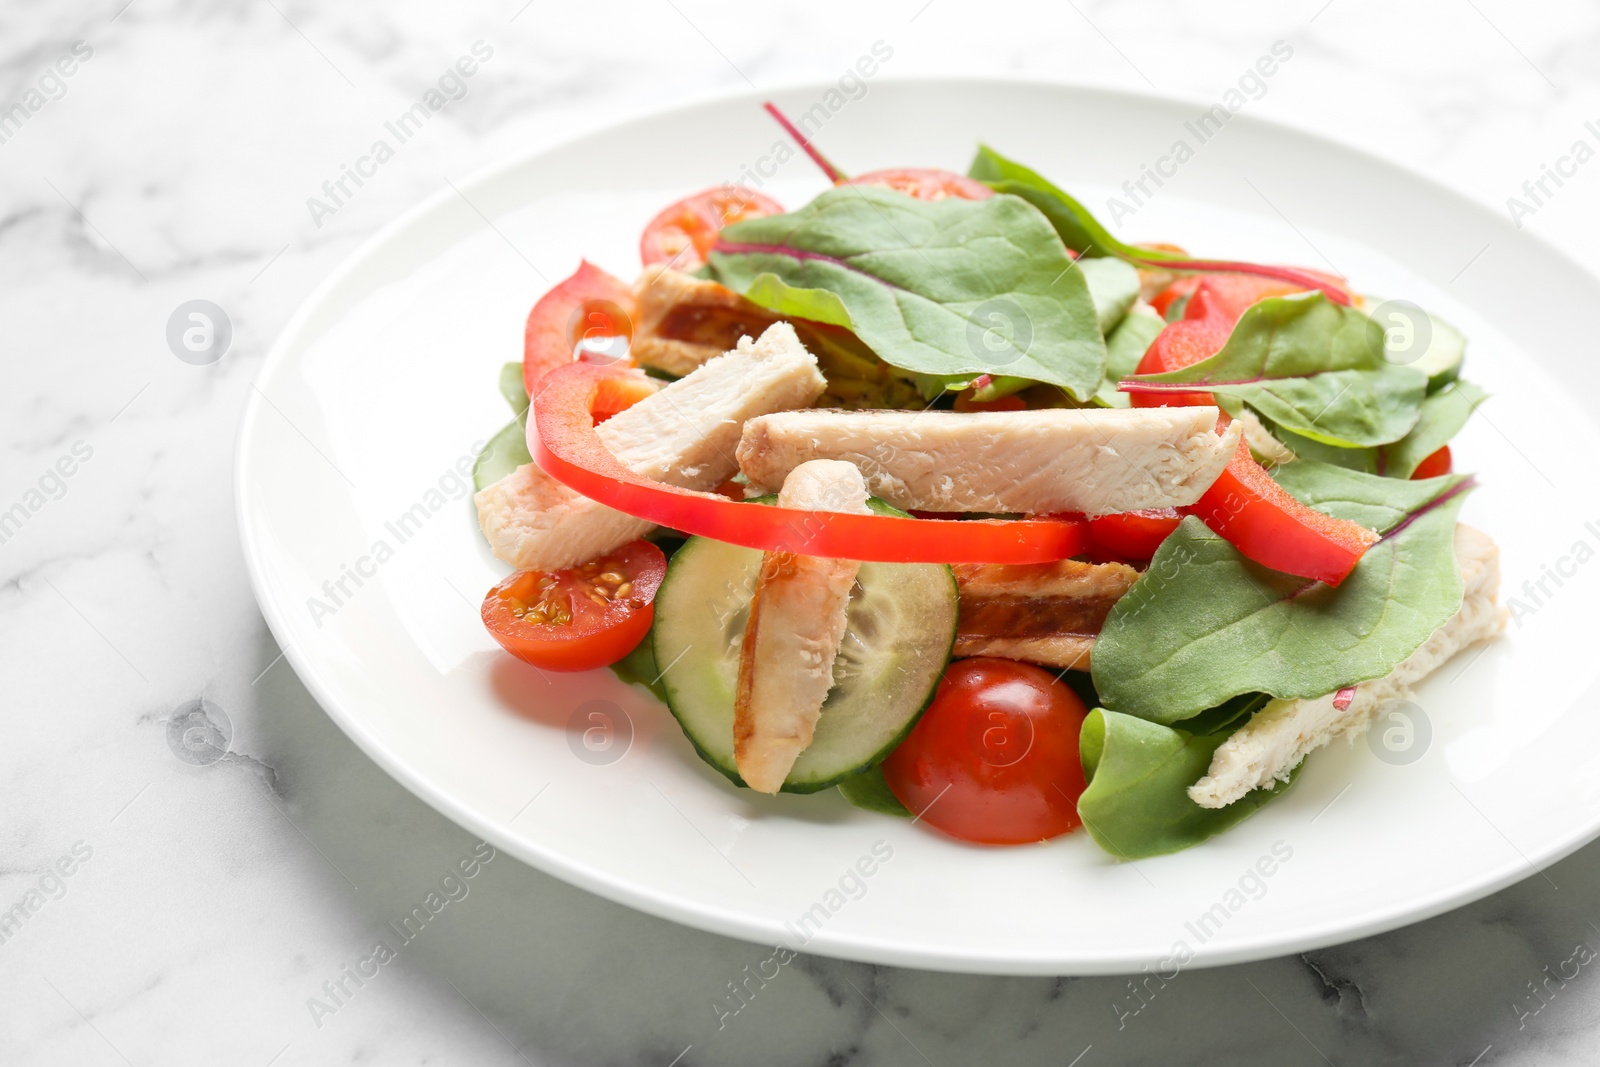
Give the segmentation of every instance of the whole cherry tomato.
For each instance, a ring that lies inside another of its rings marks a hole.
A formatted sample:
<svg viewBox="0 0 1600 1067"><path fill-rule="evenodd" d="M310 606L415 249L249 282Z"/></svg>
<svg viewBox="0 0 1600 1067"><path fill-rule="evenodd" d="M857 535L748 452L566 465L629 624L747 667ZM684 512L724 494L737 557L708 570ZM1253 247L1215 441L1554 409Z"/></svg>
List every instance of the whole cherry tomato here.
<svg viewBox="0 0 1600 1067"><path fill-rule="evenodd" d="M1079 697L1053 674L1030 664L981 656L951 663L933 701L912 731L882 765L890 790L924 822L960 840L987 844L1016 844L1040 841L1069 832L1081 823L1075 806L1086 784L1079 756L1079 732L1088 712Z"/></svg>

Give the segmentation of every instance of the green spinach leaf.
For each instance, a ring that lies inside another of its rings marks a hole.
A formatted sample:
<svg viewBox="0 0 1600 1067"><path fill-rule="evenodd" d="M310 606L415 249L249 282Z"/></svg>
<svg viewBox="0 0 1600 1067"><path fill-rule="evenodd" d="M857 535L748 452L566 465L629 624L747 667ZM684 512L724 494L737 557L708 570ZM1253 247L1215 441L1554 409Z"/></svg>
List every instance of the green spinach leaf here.
<svg viewBox="0 0 1600 1067"><path fill-rule="evenodd" d="M1120 381L1133 375L1142 357L1166 325L1165 320L1148 305L1139 304L1130 311L1107 338L1107 363L1105 377L1094 398L1096 404L1109 407L1130 407L1129 396L1118 389Z"/></svg>
<svg viewBox="0 0 1600 1067"><path fill-rule="evenodd" d="M1388 673L1458 610L1463 592L1452 545L1456 516L1471 481L1455 475L1413 483L1301 460L1278 469L1277 478L1286 490L1311 507L1383 533L1338 588L1274 571L1249 561L1196 517L1188 517L1162 545L1145 574L1113 608L1094 646L1093 679L1106 707L1162 724L1181 722L1243 693L1260 692L1283 698L1310 698Z"/></svg>
<svg viewBox="0 0 1600 1067"><path fill-rule="evenodd" d="M1363 312L1330 302L1321 292L1265 299L1246 310L1222 349L1209 358L1176 371L1136 376L1133 380L1149 386L1169 386L1174 392L1201 385L1222 399L1248 404L1271 422L1291 432L1328 444L1351 447L1374 446L1399 441L1417 424L1428 377L1412 367L1392 365L1386 358L1383 329Z"/></svg>
<svg viewBox="0 0 1600 1067"><path fill-rule="evenodd" d="M1405 437L1393 444L1368 448L1343 448L1310 439L1283 429L1269 420L1262 419L1273 434L1301 459L1334 464L1354 470L1408 480L1424 459L1448 443L1463 427L1472 413L1487 397L1487 393L1472 382L1459 380L1426 397L1422 402L1418 422Z"/></svg>
<svg viewBox="0 0 1600 1067"><path fill-rule="evenodd" d="M1132 266L1115 259L1078 260L1075 269L1082 272L1095 307L1098 324L1108 346L1108 367L1105 377L1110 378L1109 351L1111 340L1137 301L1139 290L1138 273ZM944 391L957 392L973 387L973 400L988 402L1017 392L1036 383L1026 378L1003 375L979 376L977 385L973 374L953 375L916 375L916 383L923 398L930 401ZM1126 369L1127 375L1132 373L1138 362L1137 355ZM1098 391L1094 400L1101 403Z"/></svg>
<svg viewBox="0 0 1600 1067"><path fill-rule="evenodd" d="M498 381L499 391L517 417L493 436L476 458L473 470L474 488L478 492L514 471L519 467L533 461L527 449L525 428L529 402L523 378L523 365L519 362L508 362L502 366Z"/></svg>
<svg viewBox="0 0 1600 1067"><path fill-rule="evenodd" d="M888 787L881 766L875 766L838 784L838 789L848 802L861 809L902 818L911 818L912 814Z"/></svg>
<svg viewBox="0 0 1600 1067"><path fill-rule="evenodd" d="M1109 853L1123 859L1138 859L1181 851L1230 828L1288 790L1300 771L1297 766L1289 781L1253 791L1235 803L1219 809L1200 808L1187 796L1187 788L1207 773L1214 752L1229 737L1230 729L1201 735L1097 707L1087 718L1080 734L1080 751L1089 785L1078 801L1078 810L1092 838Z"/></svg>
<svg viewBox="0 0 1600 1067"><path fill-rule="evenodd" d="M523 364L519 362L507 362L501 368L498 384L499 391L519 420L525 422L529 404L529 400L524 379Z"/></svg>
<svg viewBox="0 0 1600 1067"><path fill-rule="evenodd" d="M919 201L887 189L853 186L829 190L795 213L746 220L726 228L709 259L721 282L755 302L778 312L848 327L885 362L913 373L943 375L1000 374L1057 385L1084 400L1100 385L1106 350L1088 285L1047 220L1024 200L1003 195L984 200Z"/></svg>
<svg viewBox="0 0 1600 1067"><path fill-rule="evenodd" d="M622 682L643 685L664 704L668 702L665 687L661 680L661 672L657 667L652 644L648 634L630 653L611 665L610 669Z"/></svg>
<svg viewBox="0 0 1600 1067"><path fill-rule="evenodd" d="M983 182L1000 193L1019 196L1038 208L1055 228L1066 246L1086 257L1122 256L1132 251L1130 247L1113 237L1081 203L1030 168L1003 157L988 146L980 145L968 172L969 176Z"/></svg>

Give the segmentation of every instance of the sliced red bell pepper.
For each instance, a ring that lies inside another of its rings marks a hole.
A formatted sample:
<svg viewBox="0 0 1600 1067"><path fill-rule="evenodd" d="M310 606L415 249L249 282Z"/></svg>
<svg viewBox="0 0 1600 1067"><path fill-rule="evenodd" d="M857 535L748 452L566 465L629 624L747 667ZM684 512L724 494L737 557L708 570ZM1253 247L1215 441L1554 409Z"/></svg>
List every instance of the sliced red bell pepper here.
<svg viewBox="0 0 1600 1067"><path fill-rule="evenodd" d="M1247 442L1241 439L1238 452L1220 477L1187 511L1202 518L1211 529L1227 540L1246 557L1272 569L1337 586L1357 564L1367 549L1379 540L1379 534L1356 523L1326 515L1299 502L1273 480L1268 472L1252 458Z"/></svg>
<svg viewBox="0 0 1600 1067"><path fill-rule="evenodd" d="M1215 355L1226 343L1243 308L1234 313L1231 304L1217 297L1212 289L1213 275L1198 280L1181 318L1168 324L1152 343L1136 368L1136 374L1163 373L1182 369ZM1209 391L1178 391L1170 388L1161 390L1129 391L1130 404L1135 407L1188 406L1215 406L1215 397Z"/></svg>
<svg viewBox="0 0 1600 1067"><path fill-rule="evenodd" d="M1274 569L1337 586L1349 573L1379 535L1355 523L1334 518L1305 506L1282 489L1252 456L1247 441L1241 440L1237 454L1216 482L1186 512L1198 516L1248 558ZM1157 373L1187 367L1220 351L1243 312L1258 300L1303 289L1241 276L1207 276L1195 287L1181 319L1169 324L1152 344L1138 367L1138 373ZM1210 392L1153 392L1132 392L1130 402L1138 407L1212 405L1216 400ZM1219 417L1219 433L1231 419L1223 412Z"/></svg>
<svg viewBox="0 0 1600 1067"><path fill-rule="evenodd" d="M1164 541L1180 524L1182 515L1174 508L1140 510L1103 515L1090 519L1090 537L1092 545L1103 555L1112 559L1142 563L1151 559Z"/></svg>
<svg viewBox="0 0 1600 1067"><path fill-rule="evenodd" d="M1178 279L1151 299L1151 305L1164 316L1168 308L1182 296L1193 296L1203 283L1210 295L1210 311L1223 313L1232 323L1236 323L1248 307L1265 299L1302 292L1315 287L1304 282L1322 282L1347 294L1347 284L1342 277L1302 268L1292 268L1304 278L1292 281L1258 274L1220 273L1187 276ZM1184 317L1190 317L1186 305Z"/></svg>
<svg viewBox="0 0 1600 1067"><path fill-rule="evenodd" d="M528 317L525 329L524 364L524 383L530 398L535 395L538 381L551 369L573 363L577 344L588 337L632 337L633 293L627 284L584 260L574 274L556 285L535 304Z"/></svg>
<svg viewBox="0 0 1600 1067"><path fill-rule="evenodd" d="M542 380L529 423L528 444L535 461L548 475L595 501L656 524L750 548L868 561L953 563L957 562L1018 563L1049 562L1080 554L1087 546L1086 524L1080 520L1048 518L1016 520L943 520L802 510L737 502L719 494L693 491L642 477L618 461L595 432L591 413L604 392L637 373L618 367L574 363L551 371Z"/></svg>

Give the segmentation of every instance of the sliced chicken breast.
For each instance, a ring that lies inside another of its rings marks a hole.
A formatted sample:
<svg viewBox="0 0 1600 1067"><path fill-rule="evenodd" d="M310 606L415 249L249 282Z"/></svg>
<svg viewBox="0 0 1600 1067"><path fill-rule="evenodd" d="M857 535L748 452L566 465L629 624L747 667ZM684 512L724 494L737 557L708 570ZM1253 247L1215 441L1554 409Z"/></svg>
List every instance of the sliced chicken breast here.
<svg viewBox="0 0 1600 1067"><path fill-rule="evenodd" d="M1236 450L1241 428L1235 423L1220 437L1215 431L1218 412L1214 407L1052 409L982 413L814 410L783 412L750 420L737 448L740 468L754 485L771 492L798 464L821 457L851 462L861 470L872 494L900 508L935 511L1043 514L1066 512L1097 514L1193 504L1220 474Z"/></svg>
<svg viewBox="0 0 1600 1067"><path fill-rule="evenodd" d="M1063 669L1089 670L1091 650L1109 612L1140 576L1136 568L1120 563L1100 564L1063 559L1052 563L1019 565L961 564L954 566L960 600L954 655L961 657L982 655L1021 660Z"/></svg>
<svg viewBox="0 0 1600 1067"><path fill-rule="evenodd" d="M833 683L833 665L845 634L850 593L861 564L857 561L806 556L783 552L765 552L743 639L735 704L734 755L740 775L753 790L777 794L799 755L810 745L825 699ZM781 507L868 515L866 484L859 471L847 462L817 460L798 465L787 477L777 499Z"/></svg>
<svg viewBox="0 0 1600 1067"><path fill-rule="evenodd" d="M1493 639L1503 630L1508 614L1496 601L1499 579L1498 549L1488 536L1466 525L1456 526L1455 552L1465 588L1461 609L1389 675L1313 699L1272 700L1216 750L1206 776L1189 788L1189 797L1200 807L1221 808L1239 800L1252 790L1287 777L1308 753L1340 737L1351 740L1366 732L1391 701L1412 699L1414 686L1457 653L1472 644Z"/></svg>
<svg viewBox="0 0 1600 1067"><path fill-rule="evenodd" d="M742 336L760 334L779 318L719 284L659 265L645 268L634 288L636 317L629 353L640 365L655 368L672 375L685 376L725 351Z"/></svg>
<svg viewBox="0 0 1600 1067"><path fill-rule="evenodd" d="M735 450L744 422L752 416L811 405L826 387L815 361L787 323L775 323L754 341L745 336L735 348L597 426L596 433L622 463L643 476L685 488L710 491L736 473ZM644 535L653 525L590 500L546 475L536 464L527 464L475 495L481 528L496 556L519 569L558 570L578 564Z"/></svg>

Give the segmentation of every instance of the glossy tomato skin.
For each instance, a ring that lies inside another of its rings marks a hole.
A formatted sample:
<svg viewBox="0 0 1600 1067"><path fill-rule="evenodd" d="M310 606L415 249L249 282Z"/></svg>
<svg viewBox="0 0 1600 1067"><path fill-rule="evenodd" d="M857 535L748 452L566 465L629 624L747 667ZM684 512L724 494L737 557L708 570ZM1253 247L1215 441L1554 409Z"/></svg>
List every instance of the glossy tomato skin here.
<svg viewBox="0 0 1600 1067"><path fill-rule="evenodd" d="M855 176L843 184L880 186L896 190L916 199L930 201L951 198L974 200L986 199L995 195L991 188L979 181L950 171L930 168L889 168Z"/></svg>
<svg viewBox="0 0 1600 1067"><path fill-rule="evenodd" d="M771 198L740 186L719 186L692 195L670 205L647 224L641 237L640 252L643 265L669 264L673 269L688 272L703 266L722 229L741 220L783 213L785 208Z"/></svg>
<svg viewBox="0 0 1600 1067"><path fill-rule="evenodd" d="M649 541L637 540L580 566L556 572L522 571L512 575L487 593L480 613L485 626L506 651L517 658L545 670L569 672L591 670L616 662L632 651L647 634L653 620L653 600L667 568L662 551Z"/></svg>
<svg viewBox="0 0 1600 1067"><path fill-rule="evenodd" d="M980 656L951 663L933 701L912 731L882 765L886 781L899 800L937 830L964 841L994 845L1036 842L1065 834L1079 825L1076 803L1086 785L1079 755L1078 735L1087 712L1079 696L1049 672L1029 664Z"/></svg>

